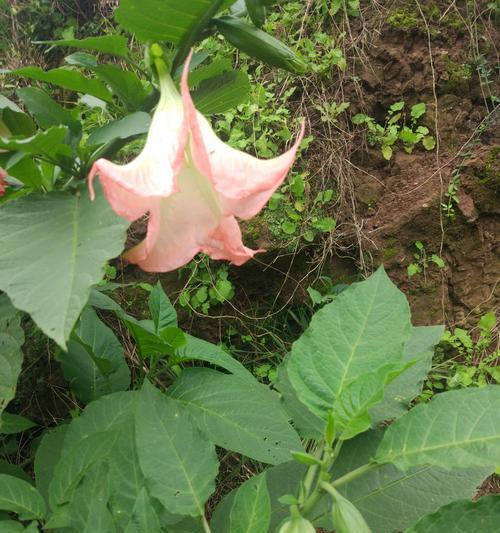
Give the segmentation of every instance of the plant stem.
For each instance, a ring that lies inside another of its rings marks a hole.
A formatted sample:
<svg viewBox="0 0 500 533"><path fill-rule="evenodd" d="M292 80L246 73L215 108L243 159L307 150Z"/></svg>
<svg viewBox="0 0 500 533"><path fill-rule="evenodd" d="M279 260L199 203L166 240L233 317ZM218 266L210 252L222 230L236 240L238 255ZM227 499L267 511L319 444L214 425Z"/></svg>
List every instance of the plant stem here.
<svg viewBox="0 0 500 533"><path fill-rule="evenodd" d="M205 533L212 533L212 532L209 525L207 520L205 516L202 516L202 522Z"/></svg>
<svg viewBox="0 0 500 533"><path fill-rule="evenodd" d="M367 463L337 479L330 484L336 488L346 484L354 480L372 470L381 466L383 466L379 464L375 463Z"/></svg>

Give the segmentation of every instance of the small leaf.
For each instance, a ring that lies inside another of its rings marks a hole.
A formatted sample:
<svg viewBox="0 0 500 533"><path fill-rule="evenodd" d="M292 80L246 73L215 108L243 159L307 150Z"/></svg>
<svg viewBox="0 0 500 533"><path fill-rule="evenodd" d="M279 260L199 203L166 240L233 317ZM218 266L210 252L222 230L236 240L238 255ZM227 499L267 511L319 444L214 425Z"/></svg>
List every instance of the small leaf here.
<svg viewBox="0 0 500 533"><path fill-rule="evenodd" d="M416 120L426 113L426 104L424 103L417 103L411 107L411 117Z"/></svg>
<svg viewBox="0 0 500 533"><path fill-rule="evenodd" d="M321 460L307 453L301 452L292 452L291 454L294 459L295 460L300 463L310 466L317 465L321 465Z"/></svg>
<svg viewBox="0 0 500 533"><path fill-rule="evenodd" d="M383 145L385 146L382 146L381 151L384 158L384 159L389 160L392 158L393 151L392 150L391 146L387 145Z"/></svg>
<svg viewBox="0 0 500 533"><path fill-rule="evenodd" d="M336 533L371 533L371 531L359 510L348 500L339 493L333 489L334 494L333 499L334 499L332 515L332 520Z"/></svg>
<svg viewBox="0 0 500 533"><path fill-rule="evenodd" d="M288 221L286 221L282 223L281 228L284 233L288 235L291 235L295 233L297 229L297 225L295 223Z"/></svg>
<svg viewBox="0 0 500 533"><path fill-rule="evenodd" d="M432 254L431 257L431 261L435 263L438 268L443 268L445 267L445 263L443 259L438 255L436 254Z"/></svg>
<svg viewBox="0 0 500 533"><path fill-rule="evenodd" d="M90 134L86 144L89 146L105 144L115 139L130 139L148 132L151 124L151 117L146 112L136 112L116 121L112 121L101 127L94 129Z"/></svg>
<svg viewBox="0 0 500 533"><path fill-rule="evenodd" d="M240 487L236 493L230 513L230 521L231 533L259 533L268 531L271 517L271 504L265 474L260 476L255 476L246 483Z"/></svg>
<svg viewBox="0 0 500 533"><path fill-rule="evenodd" d="M435 138L432 136L427 136L422 139L422 143L425 149L431 151L429 150L433 150L435 148L436 144Z"/></svg>
<svg viewBox="0 0 500 533"><path fill-rule="evenodd" d="M46 511L46 505L40 493L32 485L25 481L15 477L3 474L0 474L0 510L12 512L17 514L21 520L38 519L44 519Z"/></svg>
<svg viewBox="0 0 500 533"><path fill-rule="evenodd" d="M150 293L148 300L148 305L155 328L157 333L164 329L166 327L177 327L177 314L167 295L166 295L159 280Z"/></svg>
<svg viewBox="0 0 500 533"><path fill-rule="evenodd" d="M35 44L44 44L74 48L88 49L98 51L107 54L126 58L128 55L128 44L126 38L120 35L114 35L108 35L93 37L88 37L80 40L74 39L59 40L39 41L35 41Z"/></svg>
<svg viewBox="0 0 500 533"><path fill-rule="evenodd" d="M12 414L4 411L1 415L0 426L0 434L14 434L21 433L38 425L27 418L16 414Z"/></svg>

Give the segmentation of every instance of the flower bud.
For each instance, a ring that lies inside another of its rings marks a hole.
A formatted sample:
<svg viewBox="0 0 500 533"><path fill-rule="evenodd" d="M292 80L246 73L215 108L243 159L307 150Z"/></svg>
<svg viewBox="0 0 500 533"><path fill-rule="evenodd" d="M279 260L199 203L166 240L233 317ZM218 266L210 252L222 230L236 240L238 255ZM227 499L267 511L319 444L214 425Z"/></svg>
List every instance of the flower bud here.
<svg viewBox="0 0 500 533"><path fill-rule="evenodd" d="M333 523L336 533L371 533L370 529L363 517L356 507L352 503L337 492L333 506L332 515Z"/></svg>
<svg viewBox="0 0 500 533"><path fill-rule="evenodd" d="M316 530L312 524L306 519L300 516L299 516L288 519L280 528L279 533L316 533Z"/></svg>

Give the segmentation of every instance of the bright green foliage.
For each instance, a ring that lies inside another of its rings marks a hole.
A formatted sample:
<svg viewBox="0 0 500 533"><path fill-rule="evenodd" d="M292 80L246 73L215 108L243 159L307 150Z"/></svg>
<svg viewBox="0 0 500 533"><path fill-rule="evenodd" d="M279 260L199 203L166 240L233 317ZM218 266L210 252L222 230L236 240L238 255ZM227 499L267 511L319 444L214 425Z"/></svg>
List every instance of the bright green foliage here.
<svg viewBox="0 0 500 533"><path fill-rule="evenodd" d="M496 495L484 496L476 502L472 502L468 500L460 500L443 507L433 514L425 517L420 520L412 527L406 530L405 533L440 533L444 531L451 533L469 533L473 532L482 533L495 533L498 529L500 522L500 496Z"/></svg>
<svg viewBox="0 0 500 533"><path fill-rule="evenodd" d="M445 262L438 254L434 253L429 255L426 251L424 244L420 241L416 241L415 244L416 251L413 255L415 261L411 263L407 267L407 272L409 277L422 273L425 275L426 271L429 267L432 264L441 269L445 267Z"/></svg>
<svg viewBox="0 0 500 533"><path fill-rule="evenodd" d="M110 122L93 130L89 136L87 142L88 146L105 144L115 139L128 139L148 132L151 122L151 118L146 112L136 112L118 120Z"/></svg>
<svg viewBox="0 0 500 533"><path fill-rule="evenodd" d="M473 388L447 392L436 396L429 404L419 405L393 423L386 432L375 457L376 461L380 463L390 462L403 469L425 464L454 468L489 466L494 469L495 465L500 464L500 420L498 413L500 406L500 386L491 385L480 389Z"/></svg>
<svg viewBox="0 0 500 533"><path fill-rule="evenodd" d="M29 313L43 332L64 348L74 325L88 298L91 285L101 279L103 266L107 260L119 254L123 245L125 230L128 223L114 214L102 195L98 194L95 202L91 202L87 194L75 195L64 193L53 193L45 195L31 195L5 205L0 212L0 223L2 230L0 245L2 252L0 259L0 289L7 293L16 307ZM25 249L19 246L19 242L30 242L30 255L36 258L36 262L27 262Z"/></svg>
<svg viewBox="0 0 500 533"><path fill-rule="evenodd" d="M275 396L263 385L256 383L252 384L236 376L227 375L208 369L186 369L169 390L169 395L184 405L203 430L217 445L240 453L266 463L276 464L290 460L290 450L300 450L302 446L298 437L291 427Z"/></svg>
<svg viewBox="0 0 500 533"><path fill-rule="evenodd" d="M270 498L267 486L266 475L264 471L263 475L253 477L237 491L231 508L230 515L231 533L251 533L264 532L268 531L271 517L271 505Z"/></svg>
<svg viewBox="0 0 500 533"><path fill-rule="evenodd" d="M327 305L315 314L308 329L299 340L294 343L287 365L288 376L300 399L314 413L325 419L327 413L334 405L335 400L342 395L348 386L366 373L368 368L373 372L390 363L398 363L402 358L403 348L410 332L410 317L408 305L404 296L390 281L383 269L379 270L363 283L353 285L344 291L331 303ZM381 384L387 379L380 375Z"/></svg>

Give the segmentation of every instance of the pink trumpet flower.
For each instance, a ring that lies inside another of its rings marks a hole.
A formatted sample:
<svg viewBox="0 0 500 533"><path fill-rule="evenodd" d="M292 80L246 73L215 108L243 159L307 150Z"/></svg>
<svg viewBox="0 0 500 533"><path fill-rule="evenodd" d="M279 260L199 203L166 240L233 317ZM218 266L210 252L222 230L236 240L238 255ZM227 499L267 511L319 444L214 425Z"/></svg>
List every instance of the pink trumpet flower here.
<svg viewBox="0 0 500 533"><path fill-rule="evenodd" d="M228 260L237 266L245 263L258 251L245 247L236 217L246 220L256 215L285 178L293 162L304 133L304 125L293 147L281 156L268 160L261 160L234 149L219 140L206 118L195 109L188 88L189 57L184 66L180 96L162 60L156 60L159 74L161 97L153 118L144 148L137 158L126 165L120 166L104 159L96 160L89 175L90 195L94 199L93 180L99 174L104 193L115 212L131 222L149 213L147 236L141 243L126 252L124 258L129 262L137 264L146 271L164 272L176 269L186 264L201 250L212 258Z"/></svg>
<svg viewBox="0 0 500 533"><path fill-rule="evenodd" d="M5 183L4 181L7 176L7 172L2 168L0 166L0 196L3 196L5 193Z"/></svg>

